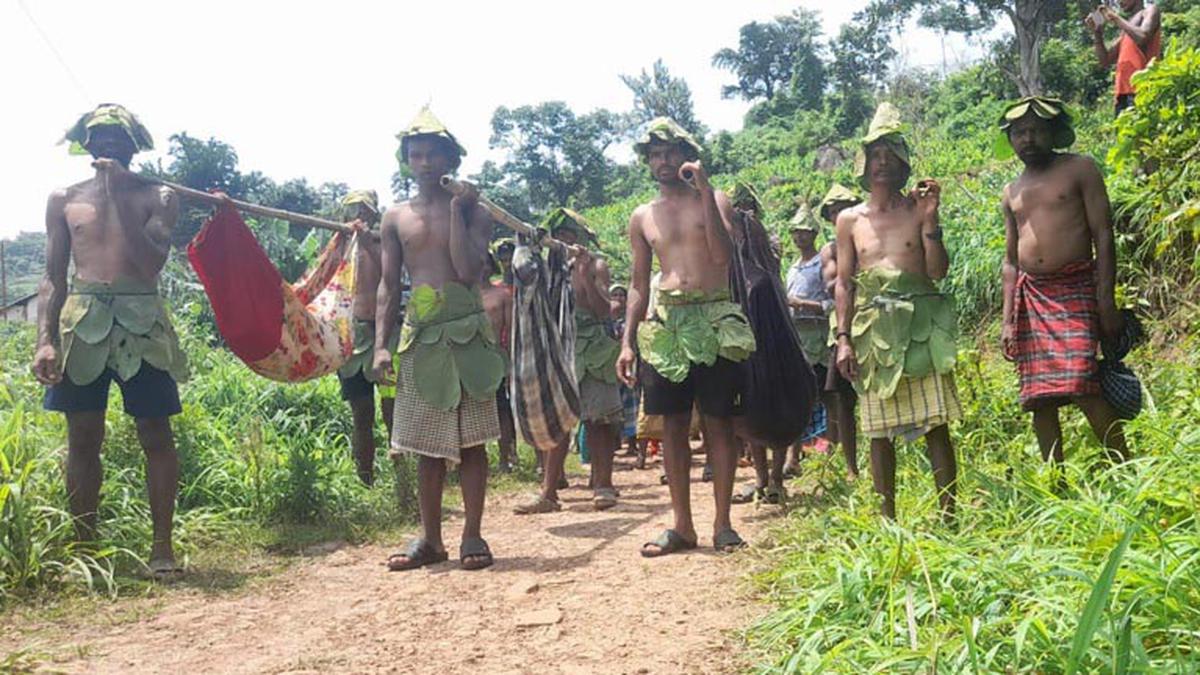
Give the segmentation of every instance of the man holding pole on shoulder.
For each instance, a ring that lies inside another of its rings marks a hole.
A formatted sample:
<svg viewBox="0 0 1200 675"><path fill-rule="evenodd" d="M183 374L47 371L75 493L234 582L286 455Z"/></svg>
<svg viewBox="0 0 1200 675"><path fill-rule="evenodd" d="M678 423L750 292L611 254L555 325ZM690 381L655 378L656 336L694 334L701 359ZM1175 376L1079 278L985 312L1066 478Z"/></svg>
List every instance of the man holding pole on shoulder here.
<svg viewBox="0 0 1200 675"><path fill-rule="evenodd" d="M373 190L357 190L349 193L340 201L343 212L350 222L368 234L358 238L354 296L352 305L353 321L353 353L338 372L342 397L351 407L353 421L352 446L359 478L367 485L373 484L375 452L374 427L374 397L376 385L372 371L375 339L375 320L378 290L381 277L381 253L379 240L370 234L380 218L377 196ZM394 397L394 386L379 383L380 409L390 436ZM397 332L388 348L395 349L395 343L399 336Z"/></svg>
<svg viewBox="0 0 1200 675"><path fill-rule="evenodd" d="M92 155L95 177L51 194L47 206L47 270L40 287L39 330L33 373L47 388L43 407L66 414L67 426L66 478L69 503L80 541L97 539L97 510L102 477L101 454L109 389L114 379L122 392L125 412L135 418L138 437L147 458L147 477L153 532L149 569L157 580L181 575L172 547L172 525L178 482L178 460L169 418L181 412L177 383L188 379L187 363L157 288L179 210L178 198L172 189L147 183L128 170L133 154L153 148L150 134L132 114L120 105L104 104L82 116L63 138L71 143L71 153ZM74 277L68 282L69 263L74 262Z"/></svg>
<svg viewBox="0 0 1200 675"><path fill-rule="evenodd" d="M448 461L458 465L465 516L459 559L464 570L478 570L492 565L493 555L480 533L488 469L485 444L500 435L494 395L506 371L505 359L482 304L479 286L493 223L472 186L453 196L440 182L442 176L458 168L464 149L426 106L401 134L399 158L412 169L419 189L415 198L388 209L381 226L383 274L377 309L374 367L377 379L392 375L392 354L388 348L400 302L403 268L408 270L413 288L399 342L395 418L391 444L392 452L418 454L418 493L423 534L386 561L390 570L410 570L448 559L441 532L441 501Z"/></svg>

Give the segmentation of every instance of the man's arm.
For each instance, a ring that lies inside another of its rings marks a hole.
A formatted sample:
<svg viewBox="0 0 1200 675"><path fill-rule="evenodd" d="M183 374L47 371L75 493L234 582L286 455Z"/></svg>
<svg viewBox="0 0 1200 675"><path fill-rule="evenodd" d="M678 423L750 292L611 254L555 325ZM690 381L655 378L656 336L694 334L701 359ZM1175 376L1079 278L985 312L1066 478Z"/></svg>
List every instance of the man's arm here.
<svg viewBox="0 0 1200 675"><path fill-rule="evenodd" d="M1125 19L1115 12L1110 10L1106 13L1106 17L1111 21L1123 32L1127 34L1143 49L1147 46L1153 36L1159 29L1161 22L1159 11L1156 5L1145 5L1136 24Z"/></svg>
<svg viewBox="0 0 1200 675"><path fill-rule="evenodd" d="M60 344L59 325L61 311L67 295L67 277L70 258L70 235L65 216L66 191L53 192L48 200L45 217L47 236L46 271L39 285L38 311L39 321L37 345L33 366L34 374L42 384L50 385L57 384L61 379L61 365L59 361L59 348Z"/></svg>
<svg viewBox="0 0 1200 675"><path fill-rule="evenodd" d="M636 357L636 337L638 328L646 313L648 304L652 257L652 250L643 233L642 226L642 212L640 208L632 214L628 232L632 251L631 276L627 299L625 328L622 337L622 348L617 365L618 377L629 387L635 386L633 367Z"/></svg>
<svg viewBox="0 0 1200 675"><path fill-rule="evenodd" d="M942 230L940 226L940 184L931 179L923 180L925 193L920 195L921 187L914 191L918 212L921 217L921 235L925 261L926 273L930 279L939 280L946 276L949 266L949 258L942 239Z"/></svg>
<svg viewBox="0 0 1200 675"><path fill-rule="evenodd" d="M1102 331L1107 338L1119 332L1120 318L1116 310L1115 297L1116 258L1111 207L1103 177L1093 160L1081 157L1077 160L1080 166L1081 180L1080 187L1088 226L1094 244L1097 268L1097 299Z"/></svg>
<svg viewBox="0 0 1200 675"><path fill-rule="evenodd" d="M717 264L727 265L732 256L733 243L730 234L734 228L735 217L732 206L727 196L722 192L714 189L711 185L705 167L698 161L684 163L680 168L680 174L690 170L693 176L692 180L700 196L705 229L705 236L710 258Z"/></svg>
<svg viewBox="0 0 1200 675"><path fill-rule="evenodd" d="M1005 224L1006 243L1004 260L1002 266L1003 295L1002 300L1002 347L1007 358L1015 358L1015 327L1016 321L1014 299L1018 270L1018 231L1015 216L1011 208L1006 186L1002 200L1002 207Z"/></svg>
<svg viewBox="0 0 1200 675"><path fill-rule="evenodd" d="M611 274L610 269L606 262L597 258L594 262L594 269L591 275L593 289L592 298L594 305L592 309L594 314L599 317L610 317L615 305L608 290L611 283Z"/></svg>
<svg viewBox="0 0 1200 675"><path fill-rule="evenodd" d="M177 221L179 213L179 203L177 195L169 188L158 186L147 187L131 172L119 163L109 159L98 159L93 164L104 171L105 198L115 205L123 235L130 248L132 260L144 279L155 279L167 260L170 247L170 235ZM153 204L150 217L143 221L133 207L132 200L117 198L117 193L123 190L133 191L141 189L154 190Z"/></svg>
<svg viewBox="0 0 1200 675"><path fill-rule="evenodd" d="M391 371L392 356L387 347L391 342L396 326L403 289L403 274L404 252L399 238L398 225L398 209L393 208L388 210L383 219L380 228L382 273L377 293L373 371L376 381L390 381L391 377L386 377Z"/></svg>
<svg viewBox="0 0 1200 675"><path fill-rule="evenodd" d="M476 188L468 184L464 192L451 198L450 207L450 225L449 242L451 262L460 281L468 285L476 284L486 263L486 254L487 240L490 236L491 221L486 211L478 202L478 192Z"/></svg>
<svg viewBox="0 0 1200 675"><path fill-rule="evenodd" d="M1104 38L1103 25L1093 29L1093 47L1098 61L1101 67L1107 69L1115 64L1118 52L1116 43L1111 47L1105 43Z"/></svg>
<svg viewBox="0 0 1200 675"><path fill-rule="evenodd" d="M838 218L836 229L838 255L837 260L837 276L835 288L835 300L837 315L837 353L836 364L846 379L853 380L857 377L858 368L853 346L850 339L852 322L854 317L855 291L854 277L857 265L857 254L853 237L853 226L857 217L846 209Z"/></svg>

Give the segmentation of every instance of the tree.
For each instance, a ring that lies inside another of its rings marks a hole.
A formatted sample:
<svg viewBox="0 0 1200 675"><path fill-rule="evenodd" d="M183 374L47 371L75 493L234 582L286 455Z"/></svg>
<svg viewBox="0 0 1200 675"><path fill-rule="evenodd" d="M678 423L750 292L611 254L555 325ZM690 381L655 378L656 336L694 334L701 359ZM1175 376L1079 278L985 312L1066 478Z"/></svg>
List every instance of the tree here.
<svg viewBox="0 0 1200 675"><path fill-rule="evenodd" d="M634 96L634 105L633 118L638 123L644 123L660 116L670 117L698 138L705 136L707 129L695 118L692 94L689 87L684 79L672 77L661 58L652 65L652 72L642 71L639 76L621 75L620 79L630 89Z"/></svg>
<svg viewBox="0 0 1200 675"><path fill-rule="evenodd" d="M798 8L792 14L777 17L769 23L750 22L740 28L738 49L724 48L714 54L712 61L714 67L733 72L738 80L737 84L724 86L721 93L724 98L739 97L748 101L760 99L772 100L778 93L788 92L797 99L797 107L805 109L819 109L826 85L826 72L820 40L822 33L819 12Z"/></svg>
<svg viewBox="0 0 1200 675"><path fill-rule="evenodd" d="M506 160L500 168L506 181L527 191L531 209L535 211L570 205L583 208L604 203L606 186L615 164L604 153L617 141L626 135L626 126L622 116L602 109L578 116L563 102L549 102L512 109L502 106L493 113L490 147L507 150Z"/></svg>
<svg viewBox="0 0 1200 675"><path fill-rule="evenodd" d="M1015 83L1023 96L1043 93L1045 89L1041 71L1040 50L1051 26L1067 13L1068 6L1077 4L1066 0L875 0L864 12L877 17L888 17L897 25L914 12L919 13L919 25L944 31L974 36L992 29L1002 16L1011 22L1018 62L1016 71L1008 69L1007 74Z"/></svg>

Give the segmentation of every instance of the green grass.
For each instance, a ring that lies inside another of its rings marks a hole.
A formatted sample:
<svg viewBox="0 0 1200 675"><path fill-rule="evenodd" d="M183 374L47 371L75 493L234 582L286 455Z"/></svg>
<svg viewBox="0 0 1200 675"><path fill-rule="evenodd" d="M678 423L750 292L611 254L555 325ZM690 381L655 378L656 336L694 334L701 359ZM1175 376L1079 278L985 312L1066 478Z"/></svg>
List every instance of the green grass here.
<svg viewBox="0 0 1200 675"><path fill-rule="evenodd" d="M190 582L204 588L236 588L260 566L276 567L315 544L328 541L399 540L415 520L415 502L398 499L398 479L412 488L411 474L399 478L386 456L383 425L377 428L377 484L370 489L359 484L349 452L350 415L333 376L301 385L275 384L253 374L227 352L207 346L192 332L184 311L179 324L193 367L193 378L181 388L184 412L172 420L180 458L180 484L175 529L177 551L198 572ZM104 477L99 518L101 542L84 547L76 543L64 487L65 423L62 416L40 410L42 389L28 372L35 334L30 325L0 324L0 531L0 607L81 592L113 596L149 592L142 578L150 541L150 517L145 491L144 459L132 420L120 412L119 394L114 386L103 451ZM513 490L533 483L531 450L523 448L523 471L493 481L492 490ZM457 489L446 490L447 505L458 503Z"/></svg>
<svg viewBox="0 0 1200 675"><path fill-rule="evenodd" d="M903 446L898 477L900 524L880 519L868 479L849 487L840 481L840 458L827 459L807 478L806 491L822 495L811 508L797 510L778 529L754 581L775 609L746 633L761 673L867 672L1151 672L1192 673L1200 671L1200 493L1195 477L1200 454L1200 378L1195 357L1164 361L1148 349L1134 364L1155 397L1154 405L1127 428L1136 458L1123 466L1109 467L1078 412L1064 413L1068 453L1066 493L1054 493L1055 474L1040 462L1030 424L1015 403L1015 376L1010 365L990 354L967 353L958 375L967 415L952 428L960 463L960 524L954 531L940 525L935 512L932 479L920 445ZM1195 338L1172 354L1194 354Z"/></svg>

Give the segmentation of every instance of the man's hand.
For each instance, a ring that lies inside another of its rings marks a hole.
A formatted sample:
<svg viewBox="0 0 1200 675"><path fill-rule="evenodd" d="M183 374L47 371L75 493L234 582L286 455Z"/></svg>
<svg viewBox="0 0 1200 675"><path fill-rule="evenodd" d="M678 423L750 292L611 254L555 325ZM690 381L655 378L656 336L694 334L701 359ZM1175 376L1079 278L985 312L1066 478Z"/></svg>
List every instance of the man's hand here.
<svg viewBox="0 0 1200 675"><path fill-rule="evenodd" d="M1003 356L1010 361L1015 361L1017 357L1016 330L1015 322L1005 321L1002 328L1001 341Z"/></svg>
<svg viewBox="0 0 1200 675"><path fill-rule="evenodd" d="M591 252L586 248L582 246L575 246L571 249L574 256L573 261L573 266L582 272L590 272L595 259Z"/></svg>
<svg viewBox="0 0 1200 675"><path fill-rule="evenodd" d="M461 190L454 194L451 199L452 206L467 209L473 208L478 201L479 197L479 190L474 184L464 181L460 182Z"/></svg>
<svg viewBox="0 0 1200 675"><path fill-rule="evenodd" d="M1115 23L1120 17L1114 10L1106 5L1100 5L1098 10L1105 20L1111 23Z"/></svg>
<svg viewBox="0 0 1200 675"><path fill-rule="evenodd" d="M635 367L636 359L636 355L631 347L623 345L616 363L616 368L618 377L625 386L631 388L636 387Z"/></svg>
<svg viewBox="0 0 1200 675"><path fill-rule="evenodd" d="M375 382L380 384L389 385L395 384L396 380L395 374L393 370L393 361L391 352L385 348L375 350L372 366L372 376Z"/></svg>
<svg viewBox="0 0 1200 675"><path fill-rule="evenodd" d="M707 173L701 162L697 160L690 162L686 162L681 165L678 174L681 180L692 185L699 191L712 190Z"/></svg>
<svg viewBox="0 0 1200 675"><path fill-rule="evenodd" d="M99 172L103 174L104 184L106 192L111 192L114 187L119 188L131 182L135 175L120 163L110 158L97 158L92 162L92 166Z"/></svg>
<svg viewBox="0 0 1200 675"><path fill-rule="evenodd" d="M836 366L841 374L847 380L853 382L858 379L858 365L854 348L849 339L843 339L839 338L837 346Z"/></svg>
<svg viewBox="0 0 1200 675"><path fill-rule="evenodd" d="M928 222L937 214L940 203L941 186L935 179L925 179L918 182L910 195L916 203L923 218Z"/></svg>
<svg viewBox="0 0 1200 675"><path fill-rule="evenodd" d="M59 353L57 347L51 344L44 344L37 349L32 366L33 373L38 381L43 385L50 386L58 384L63 378L59 364Z"/></svg>

